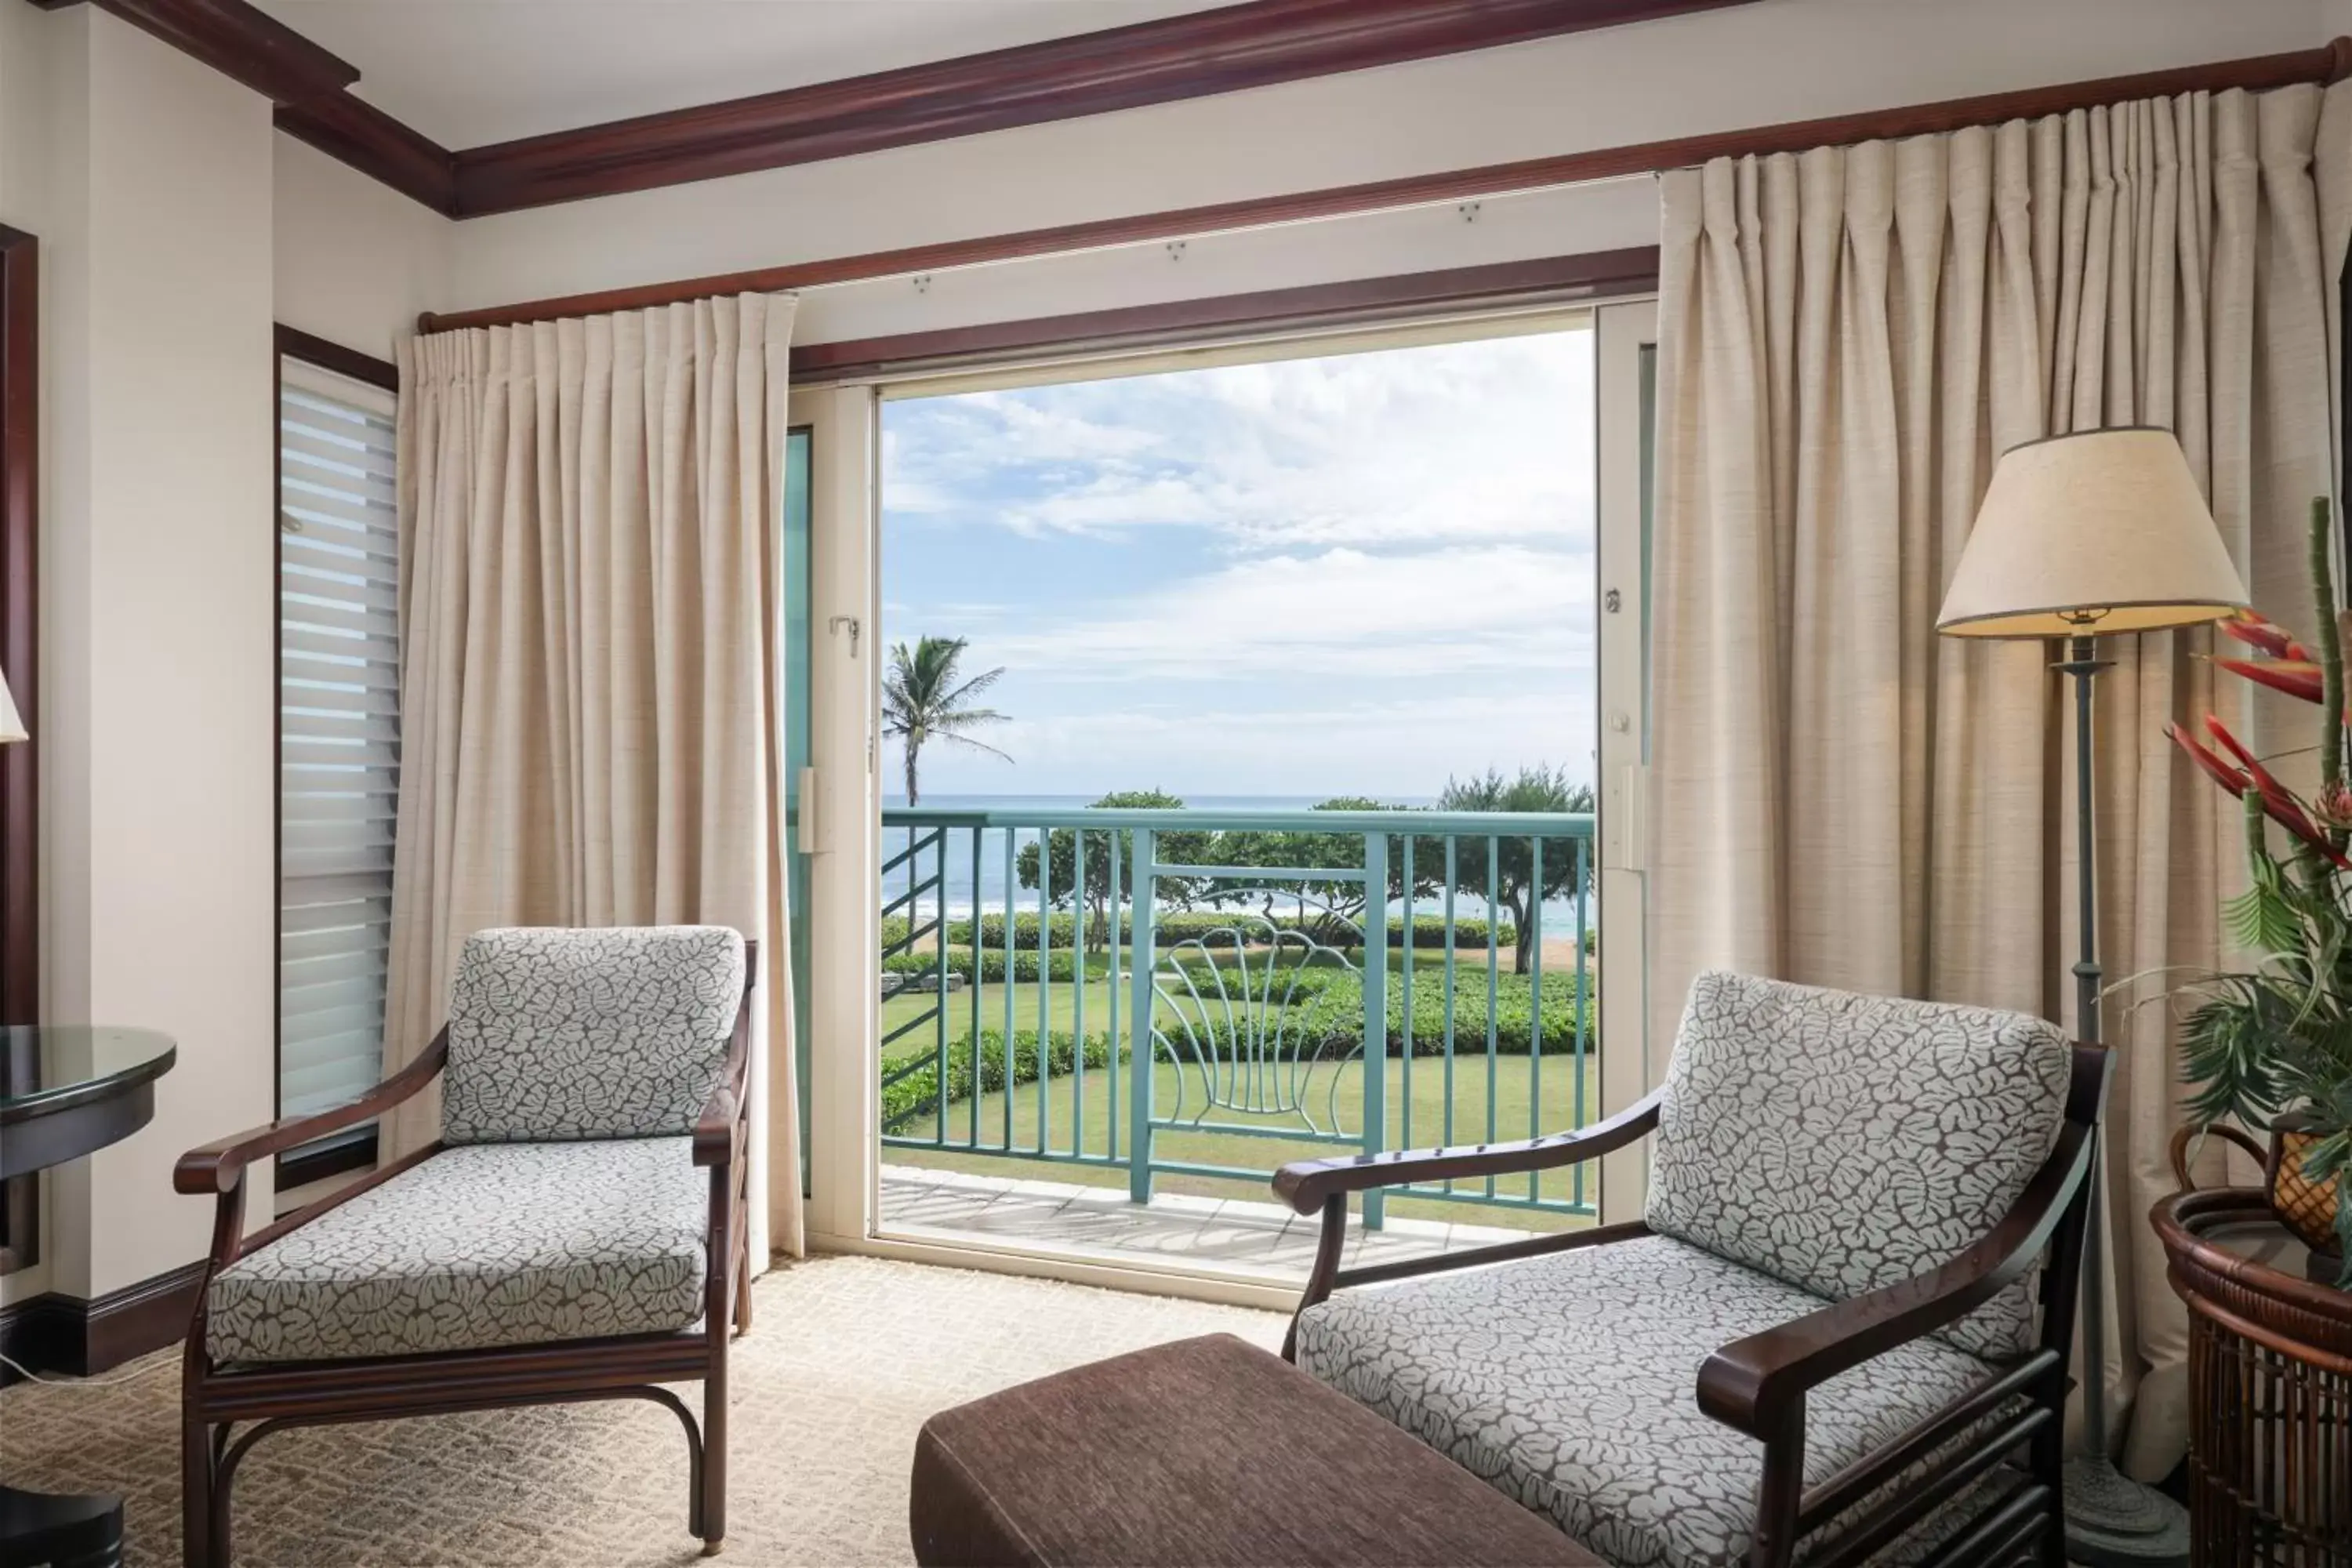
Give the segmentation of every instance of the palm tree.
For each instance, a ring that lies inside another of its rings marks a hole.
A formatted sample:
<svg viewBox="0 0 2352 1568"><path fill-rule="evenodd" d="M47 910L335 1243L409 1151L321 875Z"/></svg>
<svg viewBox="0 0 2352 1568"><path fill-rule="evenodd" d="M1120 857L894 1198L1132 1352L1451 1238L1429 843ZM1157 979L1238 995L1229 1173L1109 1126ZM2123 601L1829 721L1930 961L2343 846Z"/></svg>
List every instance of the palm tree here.
<svg viewBox="0 0 2352 1568"><path fill-rule="evenodd" d="M883 693L885 734L903 741L908 806L919 805L918 758L923 744L935 739L961 744L1011 761L1010 755L963 732L973 726L1007 721L1008 716L992 710L967 706L1005 673L1001 666L958 684L960 659L967 646L966 639L923 637L911 649L903 642L893 646Z"/></svg>

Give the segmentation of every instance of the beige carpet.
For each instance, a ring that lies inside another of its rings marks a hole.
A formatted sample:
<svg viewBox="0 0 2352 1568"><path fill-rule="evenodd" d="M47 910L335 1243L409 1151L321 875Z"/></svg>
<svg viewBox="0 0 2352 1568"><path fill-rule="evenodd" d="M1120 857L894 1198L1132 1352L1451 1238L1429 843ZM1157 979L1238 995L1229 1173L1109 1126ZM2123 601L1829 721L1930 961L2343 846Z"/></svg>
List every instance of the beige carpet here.
<svg viewBox="0 0 2352 1568"><path fill-rule="evenodd" d="M1223 1330L1273 1348L1284 1323L1273 1314L1000 1276L847 1257L814 1260L770 1276L756 1288L754 1333L735 1346L727 1564L907 1563L906 1488L915 1432L933 1411L1063 1367L1169 1340ZM261 1440L240 1468L236 1488L236 1557L240 1568L350 1568L353 1565L562 1565L566 1568L698 1562L698 1543L686 1532L687 1468L683 1435L673 1415L642 1401L287 1431ZM129 1563L159 1567L178 1563L177 1351L135 1363L136 1377L112 1387L18 1385L0 1393L0 1480L37 1489L117 1490L128 1499Z"/></svg>

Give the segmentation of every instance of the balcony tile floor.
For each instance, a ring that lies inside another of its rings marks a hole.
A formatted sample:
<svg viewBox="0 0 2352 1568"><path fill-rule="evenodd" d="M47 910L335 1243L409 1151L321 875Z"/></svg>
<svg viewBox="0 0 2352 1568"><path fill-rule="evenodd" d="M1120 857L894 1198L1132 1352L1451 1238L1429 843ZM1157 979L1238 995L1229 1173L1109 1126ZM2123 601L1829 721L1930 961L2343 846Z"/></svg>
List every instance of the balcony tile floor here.
<svg viewBox="0 0 2352 1568"><path fill-rule="evenodd" d="M1138 1206L1119 1189L885 1164L880 1174L880 1218L884 1232L957 1233L994 1242L1024 1243L1167 1263L1190 1263L1304 1279L1316 1253L1318 1223L1270 1202L1167 1194ZM1392 1216L1376 1232L1351 1224L1347 1266L1395 1261L1519 1239L1524 1230Z"/></svg>

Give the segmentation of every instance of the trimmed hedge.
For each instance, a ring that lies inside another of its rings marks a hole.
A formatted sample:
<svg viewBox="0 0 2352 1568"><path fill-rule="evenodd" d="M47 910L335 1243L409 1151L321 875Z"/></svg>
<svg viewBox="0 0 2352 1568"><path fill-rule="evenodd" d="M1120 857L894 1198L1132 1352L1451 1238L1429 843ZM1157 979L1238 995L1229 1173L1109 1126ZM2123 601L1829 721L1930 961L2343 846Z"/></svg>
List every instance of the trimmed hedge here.
<svg viewBox="0 0 2352 1568"><path fill-rule="evenodd" d="M1324 1048L1353 1049L1362 1036L1363 1000L1360 977L1338 971L1311 1003L1294 1008L1295 1027ZM1497 977L1494 1020L1497 1055L1528 1055L1535 1013L1529 977L1506 974ZM1570 1055L1575 1048L1578 1015L1575 976L1548 973L1543 977L1541 1055ZM1413 989L1412 1054L1418 1057L1443 1056L1445 1024L1444 986L1431 976L1416 975ZM1454 1038L1456 1056L1484 1053L1488 1024L1486 985L1457 976L1454 1003ZM1402 976L1391 975L1388 982L1387 1055L1399 1056L1405 1037ZM1597 992L1588 979L1584 998L1585 1047L1592 1050L1598 1040Z"/></svg>
<svg viewBox="0 0 2352 1568"><path fill-rule="evenodd" d="M894 1080L890 1077L894 1064L885 1063L879 1112L881 1130L887 1134L932 1111L940 1104L937 1056L926 1054ZM973 1056L971 1036L967 1035L949 1044L945 1102L950 1105L972 1098ZM980 1093L999 1092L1004 1088L1005 1055L1003 1032L991 1029L981 1032ZM1036 1081L1038 1063L1037 1036L1034 1030L1021 1030L1013 1035L1013 1075L1015 1087ZM1055 1030L1045 1040L1049 1076L1068 1077L1074 1069L1078 1047L1070 1032ZM1110 1066L1107 1035L1089 1034L1085 1040L1085 1060L1090 1070ZM1122 1040L1118 1058L1121 1066L1131 1062L1133 1053Z"/></svg>
<svg viewBox="0 0 2352 1568"><path fill-rule="evenodd" d="M909 952L894 954L881 961L882 972L914 976L929 975L941 965L941 955L929 952ZM1066 948L1050 952L1047 979L1052 982L1073 983L1077 977L1076 953ZM984 982L997 984L1004 980L1005 963L1003 952L1000 949L984 952L980 964ZM1037 981L1038 954L1033 950L1015 952L1013 976L1015 983ZM968 950L951 949L943 956L946 971L971 981L973 958Z"/></svg>
<svg viewBox="0 0 2352 1568"><path fill-rule="evenodd" d="M1174 910L1157 914L1154 930L1160 942L1199 940L1211 946L1232 946L1229 931L1237 926L1244 931L1266 919L1279 931L1313 931L1316 921L1312 915L1304 920L1294 914L1262 917L1249 911ZM1458 951L1484 951L1489 944L1488 923L1480 918L1458 917L1454 925ZM1063 910L1048 916L1047 939L1050 949L1074 948L1079 921L1074 913ZM1413 946L1423 949L1441 949L1445 945L1443 916L1416 914ZM1039 921L1034 910L1014 915L1013 933L1016 949L1036 950ZM979 924L983 945L1002 952L1004 943L1004 920L1001 912L983 914ZM881 941L885 950L905 942L910 926L905 917L892 916L882 921ZM971 946L973 923L968 917L948 921L944 938L950 946ZM1360 946L1352 929L1342 928L1337 934L1324 939L1328 946L1350 948ZM1388 921L1391 947L1403 946L1404 928L1401 914ZM1507 921L1495 934L1501 946L1516 943L1516 929ZM1123 910L1118 922L1122 943L1131 935L1130 917Z"/></svg>
<svg viewBox="0 0 2352 1568"><path fill-rule="evenodd" d="M1307 1060L1342 1058L1354 1055L1362 1035L1362 995L1359 977L1341 971L1303 971L1285 1026L1286 1050L1295 1047ZM938 1106L937 1063L930 1052L883 1064L882 1131L896 1131ZM1497 1056L1528 1055L1533 1006L1527 977L1500 976L1495 1011ZM1573 975L1544 977L1542 1056L1567 1056L1574 1052L1577 1009ZM1422 1058L1442 1057L1445 1044L1443 988L1416 980L1413 999L1412 1055ZM1486 1050L1487 1011L1485 986L1457 985L1454 1002L1454 1047L1457 1058L1477 1057ZM949 1043L947 1100L951 1104L972 1095L971 1037L967 1032ZM992 1093L1004 1088L1003 1035L1000 1029L982 1030L980 1093ZM1036 1080L1036 1033L1024 1029L1014 1034L1013 1083L1017 1086ZM1055 1078L1072 1073L1077 1047L1068 1031L1053 1031L1047 1037L1048 1070ZM1386 1055L1401 1056L1404 1033L1401 979L1391 977ZM1089 1069L1109 1066L1108 1034L1089 1033L1084 1044ZM1597 995L1587 986L1585 1049L1597 1049ZM1194 1027L1224 1032L1222 1010L1212 1004L1207 1019L1193 1017ZM1190 1045L1181 1028L1163 1021L1162 1028L1188 1056ZM1123 1038L1119 1062L1131 1059ZM890 1073L902 1066L905 1074L891 1081ZM1158 1054L1172 1060L1164 1044Z"/></svg>

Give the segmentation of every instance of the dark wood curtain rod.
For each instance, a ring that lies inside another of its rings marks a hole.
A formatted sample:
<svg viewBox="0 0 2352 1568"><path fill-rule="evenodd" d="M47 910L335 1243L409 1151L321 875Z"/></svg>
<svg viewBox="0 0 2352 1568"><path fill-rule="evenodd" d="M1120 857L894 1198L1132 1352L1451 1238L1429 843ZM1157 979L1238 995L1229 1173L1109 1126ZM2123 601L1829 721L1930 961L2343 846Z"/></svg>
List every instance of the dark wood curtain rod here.
<svg viewBox="0 0 2352 1568"><path fill-rule="evenodd" d="M1695 165L1717 157L1803 152L1815 147L1956 131L1968 126L2035 118L2124 101L2197 91L2267 90L2299 83L2332 83L2352 76L2352 36L2316 48L1567 154L1465 170L1094 221L454 312L420 314L420 332L520 323L675 303L719 294L780 291L949 269L987 263L1565 186Z"/></svg>

